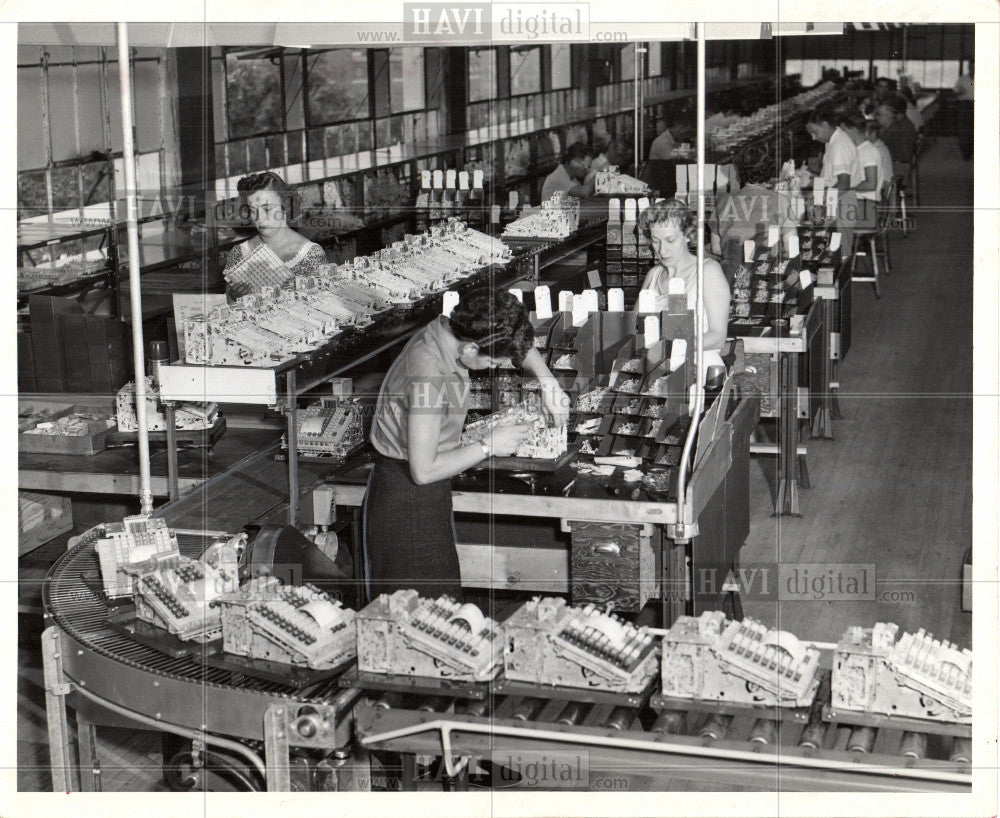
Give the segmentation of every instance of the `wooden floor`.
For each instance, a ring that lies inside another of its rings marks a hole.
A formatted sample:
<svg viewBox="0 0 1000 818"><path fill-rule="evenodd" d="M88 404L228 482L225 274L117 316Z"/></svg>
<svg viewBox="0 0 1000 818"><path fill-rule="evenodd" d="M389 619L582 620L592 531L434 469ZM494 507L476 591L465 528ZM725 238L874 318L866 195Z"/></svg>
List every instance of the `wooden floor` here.
<svg viewBox="0 0 1000 818"><path fill-rule="evenodd" d="M962 161L953 139L940 139L922 161L922 208L916 212L917 231L905 239L893 233L894 274L883 281L883 298L876 301L870 285L854 285L854 342L839 372L842 419L835 422L835 440L808 440L808 462L813 488L801 491L802 518L771 518L774 462L760 457L751 464L752 532L740 555L744 569L768 568L768 593L761 594L761 573L743 589L746 613L805 638L835 642L848 625L890 620L909 630L920 628L969 646L972 616L960 612L960 572L963 555L971 543L972 358L972 169ZM27 791L50 789L39 653L30 646L20 652L18 709L19 789ZM150 733L101 730L100 737L105 790L162 790L158 741ZM798 578L824 576L824 594L839 577L843 590L851 591L848 580L868 572L870 599L788 597L787 579L799 568Z"/></svg>

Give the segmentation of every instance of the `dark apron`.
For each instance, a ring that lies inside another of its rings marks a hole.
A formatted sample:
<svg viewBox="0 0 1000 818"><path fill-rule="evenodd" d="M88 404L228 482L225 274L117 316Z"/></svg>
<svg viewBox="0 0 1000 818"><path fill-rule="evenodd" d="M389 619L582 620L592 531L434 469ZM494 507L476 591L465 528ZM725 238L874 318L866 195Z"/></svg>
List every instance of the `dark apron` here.
<svg viewBox="0 0 1000 818"><path fill-rule="evenodd" d="M455 543L451 480L443 480L421 486L414 483L410 475L408 463L377 454L364 501L364 538L366 577L369 599L401 589L416 589L421 596L433 598L446 594L461 602L460 568Z"/></svg>

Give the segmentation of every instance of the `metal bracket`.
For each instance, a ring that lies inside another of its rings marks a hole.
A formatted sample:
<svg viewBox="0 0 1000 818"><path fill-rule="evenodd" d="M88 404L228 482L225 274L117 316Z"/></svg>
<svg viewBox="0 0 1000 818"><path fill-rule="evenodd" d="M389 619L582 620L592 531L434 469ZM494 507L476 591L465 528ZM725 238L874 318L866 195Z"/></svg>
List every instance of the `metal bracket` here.
<svg viewBox="0 0 1000 818"><path fill-rule="evenodd" d="M681 544L685 543L700 533L697 521L690 523L682 523L670 524L665 527L667 537Z"/></svg>
<svg viewBox="0 0 1000 818"><path fill-rule="evenodd" d="M291 778L290 747L335 750L345 744L345 738L338 729L338 716L343 713L345 708L329 705L289 702L285 704L273 704L265 711L264 728L267 791L290 792Z"/></svg>

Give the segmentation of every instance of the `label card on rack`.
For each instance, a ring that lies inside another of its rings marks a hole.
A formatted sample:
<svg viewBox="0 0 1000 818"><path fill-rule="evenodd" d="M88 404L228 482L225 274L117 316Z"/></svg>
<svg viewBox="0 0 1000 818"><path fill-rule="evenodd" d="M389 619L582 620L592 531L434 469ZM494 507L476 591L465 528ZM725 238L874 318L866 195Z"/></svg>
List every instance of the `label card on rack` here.
<svg viewBox="0 0 1000 818"><path fill-rule="evenodd" d="M617 198L611 198L608 202L608 209L609 221L617 222L621 220L621 200Z"/></svg>
<svg viewBox="0 0 1000 818"><path fill-rule="evenodd" d="M445 173L445 186L450 189L454 189L457 184L457 171L454 169L447 169Z"/></svg>
<svg viewBox="0 0 1000 818"><path fill-rule="evenodd" d="M799 254L800 250L799 245L799 238L796 232L789 232L786 236L786 244L788 256L789 259L796 258Z"/></svg>
<svg viewBox="0 0 1000 818"><path fill-rule="evenodd" d="M594 289L588 289L583 291L582 295L584 298L589 312L599 312L599 300L597 291Z"/></svg>
<svg viewBox="0 0 1000 818"><path fill-rule="evenodd" d="M673 372L685 363L686 358L687 346L686 339L673 339L671 342L669 365L669 370Z"/></svg>
<svg viewBox="0 0 1000 818"><path fill-rule="evenodd" d="M535 308L536 318L544 320L552 317L552 307L550 289L547 285L539 285L534 290Z"/></svg>
<svg viewBox="0 0 1000 818"><path fill-rule="evenodd" d="M444 182L444 175L442 170L438 169L433 171L432 177L433 181L433 186L435 189L439 189L443 188Z"/></svg>
<svg viewBox="0 0 1000 818"><path fill-rule="evenodd" d="M652 290L646 289L640 291L638 295L637 310L640 314L648 314L657 312L656 307L656 293Z"/></svg>
<svg viewBox="0 0 1000 818"><path fill-rule="evenodd" d="M839 231L831 233L829 249L833 253L841 248L842 235Z"/></svg>
<svg viewBox="0 0 1000 818"><path fill-rule="evenodd" d="M635 199L630 198L625 200L624 217L624 221L627 222L632 223L636 221L637 211L637 204Z"/></svg>
<svg viewBox="0 0 1000 818"><path fill-rule="evenodd" d="M608 291L608 311L620 313L624 312L625 306L624 291L620 288L610 288Z"/></svg>
<svg viewBox="0 0 1000 818"><path fill-rule="evenodd" d="M559 311L564 312L568 312L572 311L573 303L573 292L564 290L559 292L558 299Z"/></svg>
<svg viewBox="0 0 1000 818"><path fill-rule="evenodd" d="M686 285L683 279L677 276L668 279L668 295L686 295Z"/></svg>
<svg viewBox="0 0 1000 818"><path fill-rule="evenodd" d="M660 334L660 324L658 315L647 315L644 320L643 328L645 348L648 349L655 345L659 340Z"/></svg>
<svg viewBox="0 0 1000 818"><path fill-rule="evenodd" d="M519 198L517 191L510 191L508 198L508 209L513 211L517 209Z"/></svg>
<svg viewBox="0 0 1000 818"><path fill-rule="evenodd" d="M776 225L770 225L768 228L768 247L773 248L779 243L780 237L780 228Z"/></svg>
<svg viewBox="0 0 1000 818"><path fill-rule="evenodd" d="M743 251L744 262L748 263L753 261L755 256L756 248L755 242L752 240L745 240L743 244Z"/></svg>
<svg viewBox="0 0 1000 818"><path fill-rule="evenodd" d="M638 199L637 205L638 213L642 213L644 210L648 209L650 205L650 201L648 197L642 197Z"/></svg>
<svg viewBox="0 0 1000 818"><path fill-rule="evenodd" d="M796 219L800 220L804 217L806 206L804 197L800 194L796 193L793 197L792 201L793 203L793 211Z"/></svg>
<svg viewBox="0 0 1000 818"><path fill-rule="evenodd" d="M826 183L821 177L817 177L814 179L813 190L813 205L820 205L824 204L825 199Z"/></svg>
<svg viewBox="0 0 1000 818"><path fill-rule="evenodd" d="M602 283L599 270L595 269L587 270L587 278L589 287L597 289L602 286Z"/></svg>
<svg viewBox="0 0 1000 818"><path fill-rule="evenodd" d="M686 194L688 190L688 170L687 165L681 164L677 164L675 167L676 181L676 195L681 196Z"/></svg>
<svg viewBox="0 0 1000 818"><path fill-rule="evenodd" d="M801 270L799 274L799 280L801 289L806 290L812 283L812 276L810 270Z"/></svg>
<svg viewBox="0 0 1000 818"><path fill-rule="evenodd" d="M572 304L572 323L575 328L583 325L587 322L589 313L587 309L586 300L582 294L578 294L573 297Z"/></svg>
<svg viewBox="0 0 1000 818"><path fill-rule="evenodd" d="M431 186L431 171L427 170L421 171L421 185L422 189L429 189Z"/></svg>
<svg viewBox="0 0 1000 818"><path fill-rule="evenodd" d="M826 196L825 200L827 219L833 219L838 218L839 189L834 188L829 188L826 192Z"/></svg>
<svg viewBox="0 0 1000 818"><path fill-rule="evenodd" d="M514 296L519 302L523 304L523 291L517 288L509 288L508 292Z"/></svg>
<svg viewBox="0 0 1000 818"><path fill-rule="evenodd" d="M464 190L469 190L469 175L468 171L460 171L458 174L458 185L459 189Z"/></svg>
<svg viewBox="0 0 1000 818"><path fill-rule="evenodd" d="M478 189L482 189L484 185L484 171L481 169L474 169L473 174L473 188Z"/></svg>
<svg viewBox="0 0 1000 818"><path fill-rule="evenodd" d="M445 317L450 316L454 308L459 302L460 298L458 292L449 290L443 293L442 313Z"/></svg>
<svg viewBox="0 0 1000 818"><path fill-rule="evenodd" d="M495 224L499 224L501 219L501 209L499 205L492 205L490 211L490 217L491 223Z"/></svg>

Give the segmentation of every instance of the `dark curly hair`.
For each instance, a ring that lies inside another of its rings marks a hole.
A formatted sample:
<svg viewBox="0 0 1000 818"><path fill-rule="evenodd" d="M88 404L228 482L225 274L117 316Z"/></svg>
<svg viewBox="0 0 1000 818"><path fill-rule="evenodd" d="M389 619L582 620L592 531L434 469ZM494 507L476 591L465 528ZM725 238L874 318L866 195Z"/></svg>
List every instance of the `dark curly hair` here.
<svg viewBox="0 0 1000 818"><path fill-rule="evenodd" d="M264 190L273 190L277 192L281 199L286 214L290 220L298 213L298 197L293 188L274 172L268 171L244 176L237 182L237 191L242 204L246 205L250 195L256 192Z"/></svg>
<svg viewBox="0 0 1000 818"><path fill-rule="evenodd" d="M567 146L563 154L561 161L563 165L567 164L576 159L584 159L592 156L591 150L585 142L578 141Z"/></svg>
<svg viewBox="0 0 1000 818"><path fill-rule="evenodd" d="M479 293L463 299L454 307L449 319L451 331L459 341L476 343L482 354L492 357L510 357L515 365L520 365L533 344L533 329L526 310L518 299L508 291Z"/></svg>
<svg viewBox="0 0 1000 818"><path fill-rule="evenodd" d="M649 238L651 226L673 222L676 223L679 229L686 239L689 245L693 245L696 240L696 216L686 205L676 198L660 200L639 213L638 223L639 229Z"/></svg>

